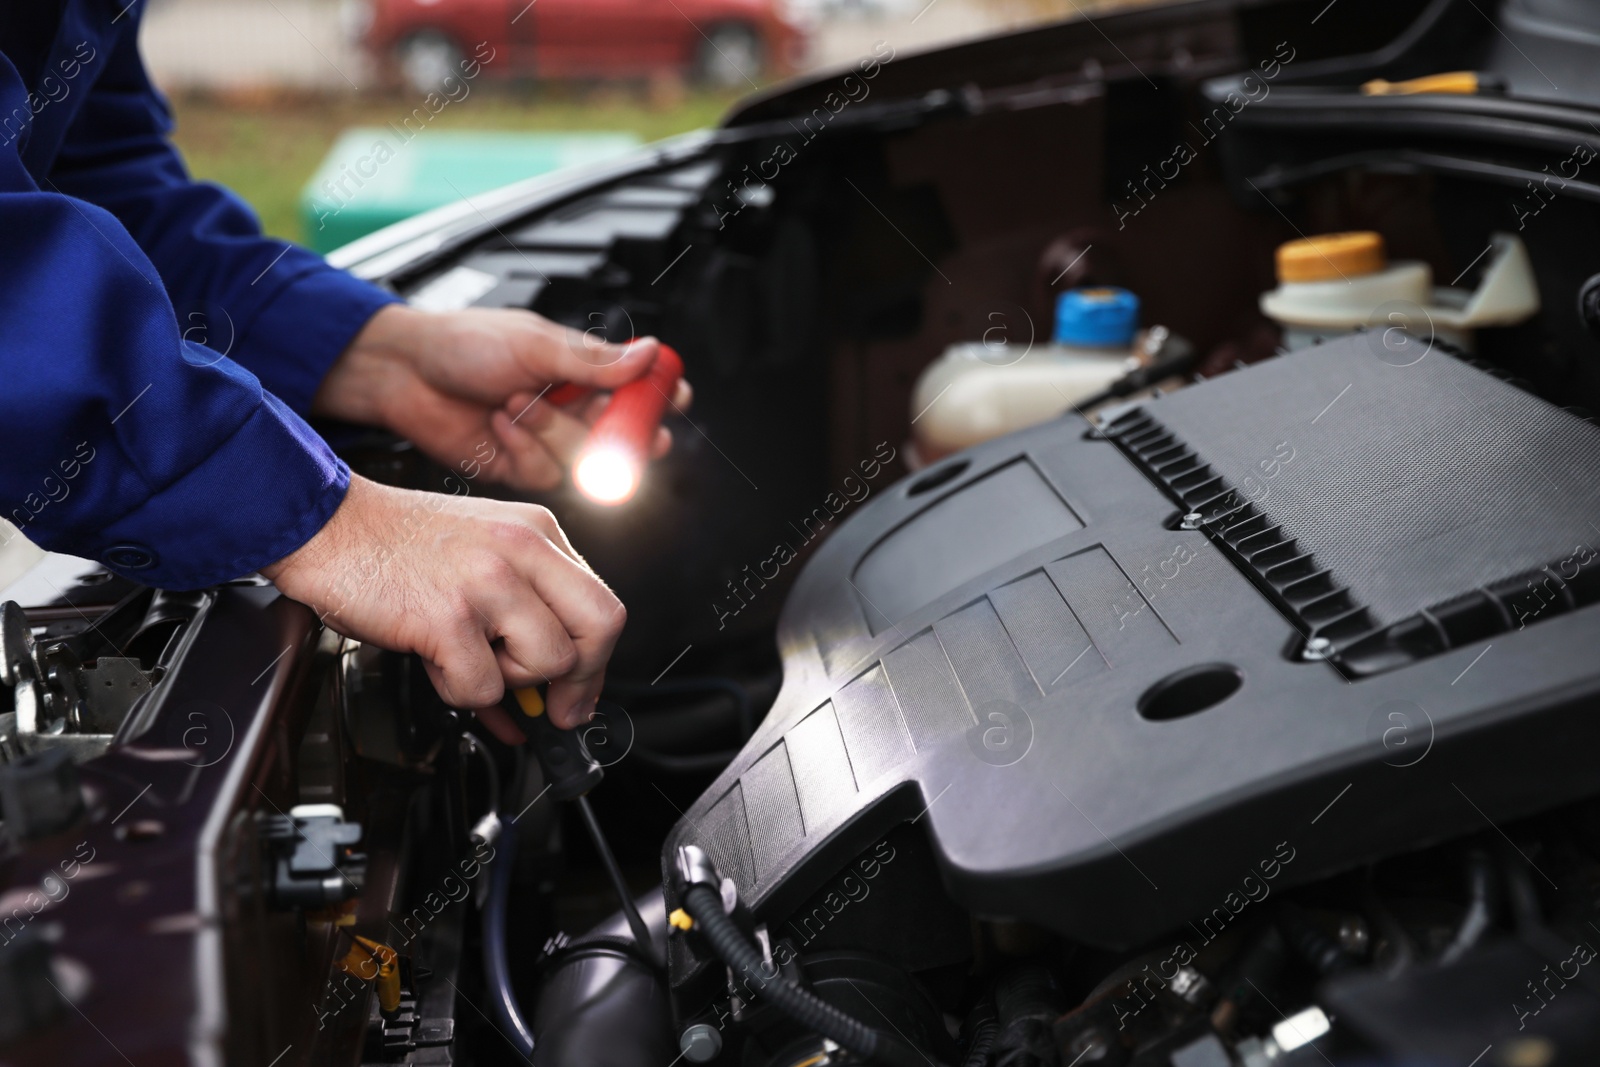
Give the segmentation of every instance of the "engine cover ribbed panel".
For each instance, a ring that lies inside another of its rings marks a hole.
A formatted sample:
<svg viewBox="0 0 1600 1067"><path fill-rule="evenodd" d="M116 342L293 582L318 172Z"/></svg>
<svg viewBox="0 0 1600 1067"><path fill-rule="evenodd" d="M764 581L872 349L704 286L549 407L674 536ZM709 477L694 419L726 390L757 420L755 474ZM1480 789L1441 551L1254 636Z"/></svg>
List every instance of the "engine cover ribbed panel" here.
<svg viewBox="0 0 1600 1067"><path fill-rule="evenodd" d="M1399 367L1372 356L1391 353L1374 336L1365 357L1356 341L1323 358L1278 359L1262 365L1228 391L1188 390L1122 415L1109 428L1109 434L1271 594L1312 638L1322 637L1330 657L1354 674L1372 673L1525 624L1528 619L1600 600L1600 571L1589 543L1600 540L1595 504L1600 468L1600 434L1589 420L1558 410L1517 387L1437 351Z"/></svg>
<svg viewBox="0 0 1600 1067"><path fill-rule="evenodd" d="M1595 427L1437 350L1409 368L1385 365L1365 338L1353 337L1228 374L1122 412L1102 434L1074 415L973 449L870 500L820 548L796 584L779 627L785 686L751 743L676 827L667 844L700 843L763 919L780 920L852 855L898 822L916 820L936 846L948 892L976 913L1024 918L1093 944L1130 946L1240 901L1240 885L1270 862L1279 887L1598 790L1600 607L1584 606L1600 516L1594 492L1600 436ZM1335 633L1334 660L1308 661L1301 650L1326 620L1294 584L1309 578L1361 627ZM1511 595L1484 590L1547 564L1544 597L1506 618ZM1482 594L1483 640L1430 614L1434 606ZM1358 657L1358 641L1384 642L1381 658ZM1407 624L1429 629L1426 642L1394 637ZM1199 510L1201 529L1180 529L1179 515ZM696 968L679 949L674 980Z"/></svg>

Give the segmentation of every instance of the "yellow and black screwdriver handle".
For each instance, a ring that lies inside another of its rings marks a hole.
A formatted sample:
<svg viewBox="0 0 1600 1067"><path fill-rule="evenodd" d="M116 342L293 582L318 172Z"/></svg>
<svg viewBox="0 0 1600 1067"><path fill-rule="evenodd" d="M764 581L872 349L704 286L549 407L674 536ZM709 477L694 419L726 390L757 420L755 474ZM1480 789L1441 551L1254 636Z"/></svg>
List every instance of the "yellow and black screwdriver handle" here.
<svg viewBox="0 0 1600 1067"><path fill-rule="evenodd" d="M579 731L559 729L548 717L543 696L537 687L514 690L508 687L502 705L524 733L544 773L552 798L559 801L571 800L585 795L603 780L603 770L586 749Z"/></svg>

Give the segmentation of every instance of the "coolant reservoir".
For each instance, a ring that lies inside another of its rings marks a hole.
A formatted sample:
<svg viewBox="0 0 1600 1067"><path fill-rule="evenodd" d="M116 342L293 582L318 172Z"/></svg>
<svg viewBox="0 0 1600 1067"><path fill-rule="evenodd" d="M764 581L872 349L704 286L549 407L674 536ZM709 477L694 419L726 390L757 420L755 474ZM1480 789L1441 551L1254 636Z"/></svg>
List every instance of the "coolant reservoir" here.
<svg viewBox="0 0 1600 1067"><path fill-rule="evenodd" d="M1260 309L1284 328L1286 348L1295 349L1365 327L1402 327L1420 338L1438 338L1471 351L1475 328L1517 324L1538 312L1539 295L1527 251L1517 236L1496 232L1483 254L1489 257L1479 286L1473 291L1434 285L1430 267L1421 261L1388 262L1382 236L1372 231L1356 231L1315 236L1285 243L1276 252L1278 287L1262 295Z"/></svg>
<svg viewBox="0 0 1600 1067"><path fill-rule="evenodd" d="M922 372L912 393L912 432L917 458L925 463L978 443L1048 420L1099 392L1136 366L1133 347L1137 332L1139 304L1134 294L1122 289L1103 287L1072 290L1059 296L1053 342L1022 345L983 341L954 344Z"/></svg>

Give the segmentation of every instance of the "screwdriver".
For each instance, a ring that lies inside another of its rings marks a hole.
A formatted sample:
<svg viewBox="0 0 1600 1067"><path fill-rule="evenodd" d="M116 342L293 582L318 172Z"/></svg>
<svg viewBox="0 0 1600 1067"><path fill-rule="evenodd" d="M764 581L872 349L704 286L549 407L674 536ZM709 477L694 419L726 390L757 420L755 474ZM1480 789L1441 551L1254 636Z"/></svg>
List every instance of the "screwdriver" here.
<svg viewBox="0 0 1600 1067"><path fill-rule="evenodd" d="M638 947L647 959L662 967L648 928L640 914L587 796L604 778L603 770L584 744L580 729L565 730L556 726L547 715L543 696L536 687L513 690L508 686L502 705L524 733L543 772L548 790L554 800L575 802L620 902L622 910Z"/></svg>

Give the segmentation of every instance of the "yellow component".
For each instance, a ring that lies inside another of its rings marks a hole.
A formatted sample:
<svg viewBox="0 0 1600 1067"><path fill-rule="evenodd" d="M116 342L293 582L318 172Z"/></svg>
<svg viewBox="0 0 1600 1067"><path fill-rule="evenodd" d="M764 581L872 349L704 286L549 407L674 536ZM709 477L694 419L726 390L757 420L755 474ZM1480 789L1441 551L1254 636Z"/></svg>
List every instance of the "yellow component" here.
<svg viewBox="0 0 1600 1067"><path fill-rule="evenodd" d="M824 1052L816 1054L791 1066L794 1067L816 1067L827 1062L828 1058L828 1054Z"/></svg>
<svg viewBox="0 0 1600 1067"><path fill-rule="evenodd" d="M1374 79L1363 84L1360 91L1365 95L1393 95L1438 94L1475 95L1481 87L1477 73L1473 71L1455 71L1421 77L1399 82L1391 82L1381 79Z"/></svg>
<svg viewBox="0 0 1600 1067"><path fill-rule="evenodd" d="M357 899L352 899L307 913L307 922L312 923L324 923L339 928L354 926L356 919L355 910L358 903Z"/></svg>
<svg viewBox="0 0 1600 1067"><path fill-rule="evenodd" d="M530 717L537 717L543 715L545 711L544 701L538 690L534 687L513 690L518 704L526 715Z"/></svg>
<svg viewBox="0 0 1600 1067"><path fill-rule="evenodd" d="M342 971L361 980L374 982L381 1010L386 1014L391 1014L399 1008L401 993L401 982L396 951L388 946L365 937L354 935L351 949L335 963Z"/></svg>
<svg viewBox="0 0 1600 1067"><path fill-rule="evenodd" d="M692 917L682 908L677 908L668 916L669 926L684 931L691 930L694 924Z"/></svg>
<svg viewBox="0 0 1600 1067"><path fill-rule="evenodd" d="M1354 231L1322 235L1290 241L1279 246L1276 254L1277 276L1280 283L1344 280L1357 276L1374 274L1386 269L1387 263L1383 239L1378 233L1369 231Z"/></svg>

